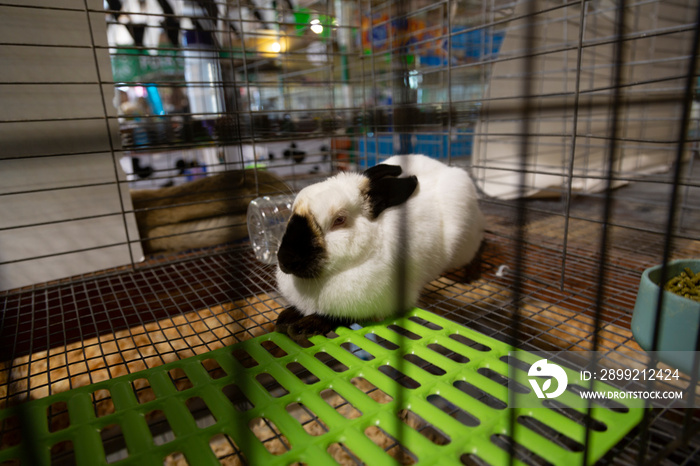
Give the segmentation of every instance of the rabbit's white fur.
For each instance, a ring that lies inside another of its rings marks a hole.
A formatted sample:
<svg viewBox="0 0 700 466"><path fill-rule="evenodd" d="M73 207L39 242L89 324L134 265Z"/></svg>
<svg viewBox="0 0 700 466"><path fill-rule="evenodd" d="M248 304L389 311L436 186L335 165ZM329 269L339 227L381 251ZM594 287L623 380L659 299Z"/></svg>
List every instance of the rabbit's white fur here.
<svg viewBox="0 0 700 466"><path fill-rule="evenodd" d="M483 238L484 220L477 203L477 195L473 182L465 171L422 155L393 156L383 163L402 166L402 177L417 175L419 185L405 203L385 210L374 220L367 203L368 178L361 174L343 173L301 190L294 203L293 212L312 219L325 251L320 273L317 278L303 278L277 270L278 287L283 296L304 315L316 313L332 317L361 320L386 318L394 313L414 306L424 285L445 271L469 263L478 251ZM404 286L400 286L399 266L401 259L406 261ZM333 223L339 214L347 216L346 224L334 229ZM403 230L405 241L399 239ZM405 295L400 299L399 290Z"/></svg>

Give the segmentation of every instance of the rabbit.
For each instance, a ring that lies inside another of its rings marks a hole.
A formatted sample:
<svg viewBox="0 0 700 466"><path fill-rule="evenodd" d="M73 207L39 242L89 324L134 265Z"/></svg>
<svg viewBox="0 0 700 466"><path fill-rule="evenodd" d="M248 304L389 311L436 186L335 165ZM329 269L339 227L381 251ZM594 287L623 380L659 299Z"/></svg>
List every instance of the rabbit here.
<svg viewBox="0 0 700 466"><path fill-rule="evenodd" d="M447 270L469 264L478 252L484 235L484 218L479 208L476 188L467 172L422 155L403 155L392 157L360 174L344 172L303 189L298 193L278 251L277 283L280 294L292 305L279 314L275 329L297 340L313 335L328 333L337 326L371 320L381 320L415 306L423 286Z"/></svg>

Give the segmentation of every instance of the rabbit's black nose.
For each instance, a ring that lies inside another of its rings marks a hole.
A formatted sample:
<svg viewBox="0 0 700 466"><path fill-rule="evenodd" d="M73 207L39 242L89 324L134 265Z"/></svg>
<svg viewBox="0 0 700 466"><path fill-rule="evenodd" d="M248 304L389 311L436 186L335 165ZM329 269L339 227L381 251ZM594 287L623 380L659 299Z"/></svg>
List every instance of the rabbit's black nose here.
<svg viewBox="0 0 700 466"><path fill-rule="evenodd" d="M301 278L317 278L321 272L325 251L322 245L323 241L313 229L308 218L294 213L288 224L279 249L277 255L280 268L285 274L292 274Z"/></svg>

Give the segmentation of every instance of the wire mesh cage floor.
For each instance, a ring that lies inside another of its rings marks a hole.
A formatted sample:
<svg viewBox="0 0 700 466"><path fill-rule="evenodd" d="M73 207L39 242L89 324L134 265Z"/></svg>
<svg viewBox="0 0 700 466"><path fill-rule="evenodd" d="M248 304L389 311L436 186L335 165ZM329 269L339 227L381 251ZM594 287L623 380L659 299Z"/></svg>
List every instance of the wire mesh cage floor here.
<svg viewBox="0 0 700 466"><path fill-rule="evenodd" d="M294 343L269 333L284 303L274 290L269 267L260 266L247 249L235 248L138 271L119 271L109 276L84 278L82 283L72 281L5 296L7 325L16 325L17 340L7 341L4 350L26 355L4 365L4 406L24 406L23 400L40 399L80 387L97 394L90 384L107 385L124 374L135 380L139 371L168 364L164 372L179 366L178 361L201 364L214 373L218 363L208 362L210 350L225 352L229 345L247 341L274 341L292 355ZM540 281L558 257L539 245L532 245L532 263L527 269L524 289L528 297L522 310L524 317L521 348L554 354L592 349L589 337L594 323L595 289L584 276L596 272L595 251L580 248L581 256L569 265L576 280L567 281L567 291ZM513 243L492 233L487 238L478 267L448 274L429 284L420 302L432 312L425 319L442 321L438 314L465 326L464 332L476 331L498 344L509 339L509 309L512 305L513 274L501 266L513 263ZM611 354L624 350L633 352L641 368L646 361L643 351L635 343L629 329L629 310L635 301L632 288L626 293L613 293L606 299L600 349ZM651 427L650 453L661 453L674 436L667 429L683 415L683 410L656 409ZM69 314L52 323L48 311L46 324L28 314L27 309L50 309L59 300L65 308L75 304L77 314L90 319L90 325L79 325L80 333L72 335ZM611 287L620 289L635 283L638 268L646 266L640 255L621 250L620 260L627 258L631 263L620 265L611 276ZM405 353L414 353L404 342L418 343L378 325L375 333L383 337L368 344L373 348L396 345L397 337ZM617 461L634 458L639 437L632 433L613 449ZM94 395L91 403L106 414L115 409L111 398ZM700 445L695 442L674 452L671 457L693 459ZM3 439L10 444L18 432L12 422L4 422ZM143 284L139 296L124 293L131 281ZM343 362L353 370L343 375L357 372L361 359ZM525 464L548 464L540 457L526 456ZM211 376L219 383L231 380L218 375ZM468 455L462 460L478 462L478 456ZM371 393L372 387L364 384L360 389ZM60 412L51 418L60 424ZM195 276L197 285L187 287ZM405 456L405 461L414 461L416 457ZM507 442L498 447L507 452ZM381 375L389 380L397 374ZM25 342L33 342L33 347L22 346ZM390 441L386 450L397 447ZM317 350L301 347L297 351ZM434 340L426 335L421 341ZM359 346L348 346L358 352ZM268 438L275 438L273 429Z"/></svg>
<svg viewBox="0 0 700 466"><path fill-rule="evenodd" d="M332 339L316 336L304 349L279 333L272 333L202 355L48 397L1 412L7 435L22 436L18 418L31 419L33 439L20 439L0 456L40 464L63 461L84 464L111 464L121 448L127 450L119 464L154 462L180 464L173 459L183 454L185 462L243 464L250 458L272 464L385 464L463 464L471 461L507 464L509 443L515 445L516 458L527 464L560 464L583 461L586 421L593 425L593 449L587 453L592 461L600 458L642 419L641 400L601 404L587 414L582 413L585 402L573 394L549 405L547 400L540 402L551 409L519 410L515 415L524 428L511 435L503 433L509 415L509 392L531 393L522 376L511 380L508 365L516 366L524 375L537 356L523 353L514 357L509 346L417 308L401 318L352 330L340 327ZM161 437L170 426L175 438ZM230 448L220 448L224 438ZM599 385L595 390L613 390Z"/></svg>

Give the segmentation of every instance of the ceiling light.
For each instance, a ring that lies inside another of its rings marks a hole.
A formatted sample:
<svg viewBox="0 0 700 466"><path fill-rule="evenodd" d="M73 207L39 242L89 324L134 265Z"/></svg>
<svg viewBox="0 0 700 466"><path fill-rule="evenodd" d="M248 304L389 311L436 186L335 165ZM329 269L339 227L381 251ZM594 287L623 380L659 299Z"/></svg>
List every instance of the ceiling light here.
<svg viewBox="0 0 700 466"><path fill-rule="evenodd" d="M323 27L319 19L314 19L310 21L311 26L310 27L311 31L315 33L316 34L321 34L323 31Z"/></svg>

